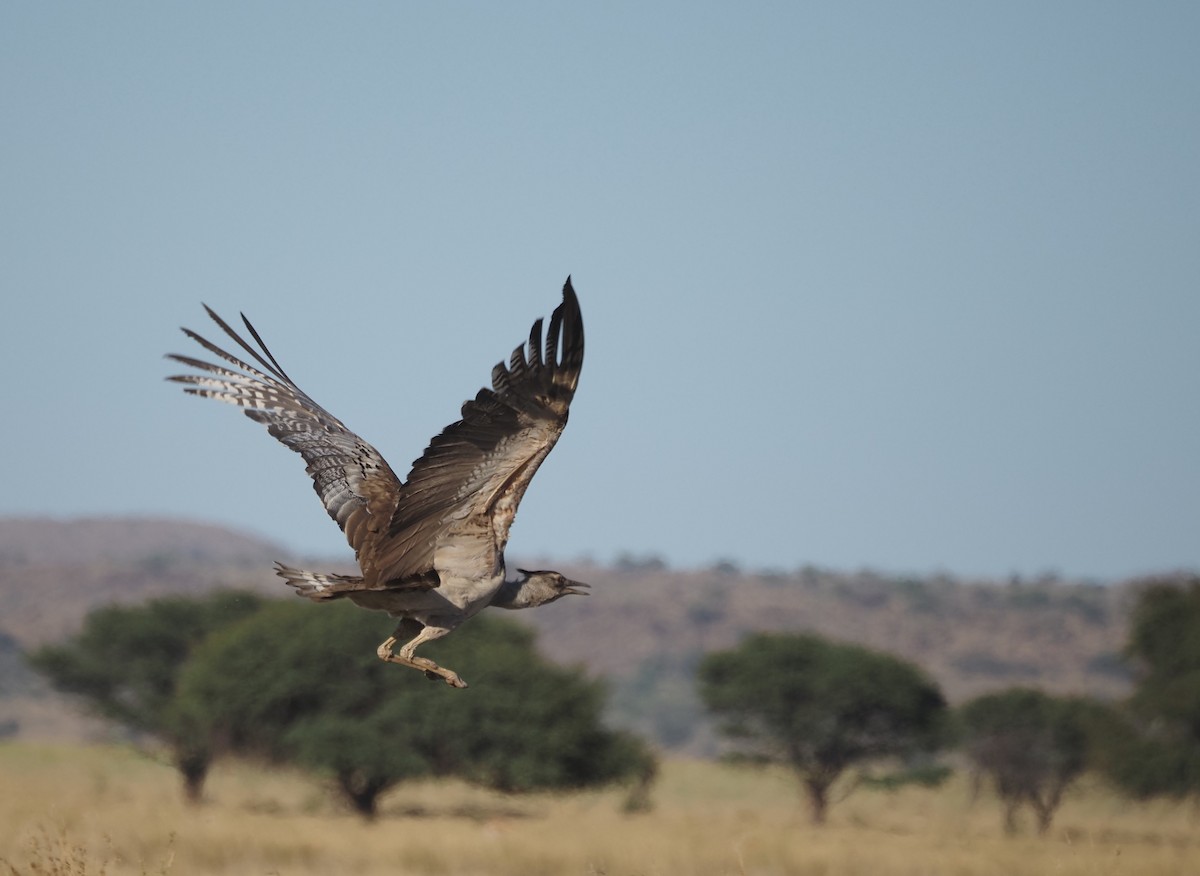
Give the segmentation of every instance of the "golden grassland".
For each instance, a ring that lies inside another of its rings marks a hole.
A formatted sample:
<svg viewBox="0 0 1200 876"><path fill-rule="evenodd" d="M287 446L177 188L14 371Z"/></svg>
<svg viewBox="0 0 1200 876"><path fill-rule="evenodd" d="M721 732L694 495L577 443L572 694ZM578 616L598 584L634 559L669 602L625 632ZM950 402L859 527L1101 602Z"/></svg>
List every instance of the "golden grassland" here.
<svg viewBox="0 0 1200 876"><path fill-rule="evenodd" d="M341 808L320 782L296 773L237 763L219 763L209 781L205 804L185 805L173 769L126 748L0 744L0 875L9 876L276 874L281 876L409 874L556 876L566 874L625 876L749 874L1006 876L1032 874L1161 876L1200 872L1200 815L1191 804L1131 804L1088 782L1066 799L1048 836L1003 836L999 804L986 792L973 800L968 781L958 776L940 789L857 790L833 806L827 826L811 827L794 781L785 773L690 761L665 761L649 813L623 813L621 791L508 798L453 783L418 783L391 792L377 821L368 824Z"/></svg>

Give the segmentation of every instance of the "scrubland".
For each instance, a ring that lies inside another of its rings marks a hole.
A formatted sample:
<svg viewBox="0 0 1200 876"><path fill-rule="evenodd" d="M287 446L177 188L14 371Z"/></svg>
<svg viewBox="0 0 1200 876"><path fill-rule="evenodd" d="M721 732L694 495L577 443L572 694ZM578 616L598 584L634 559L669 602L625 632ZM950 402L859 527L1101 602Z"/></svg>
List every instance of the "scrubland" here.
<svg viewBox="0 0 1200 876"><path fill-rule="evenodd" d="M426 782L400 787L390 794L377 821L368 824L341 808L321 782L297 773L230 761L215 767L203 805L186 805L171 767L126 748L8 744L0 747L0 871L25 876L280 874L284 876L404 874L546 874L698 874L795 874L869 876L880 874L971 876L1134 874L1138 876L1200 873L1200 815L1191 804L1135 804L1116 798L1099 785L1086 782L1065 800L1049 836L1037 837L1029 826L1018 837L1003 836L999 806L986 790L974 798L969 782L958 776L939 789L907 788L891 791L859 788L833 807L825 827L810 826L795 783L785 772L743 769L699 761L667 760L653 795L654 809L641 815L622 812L623 792L504 797L453 783Z"/></svg>

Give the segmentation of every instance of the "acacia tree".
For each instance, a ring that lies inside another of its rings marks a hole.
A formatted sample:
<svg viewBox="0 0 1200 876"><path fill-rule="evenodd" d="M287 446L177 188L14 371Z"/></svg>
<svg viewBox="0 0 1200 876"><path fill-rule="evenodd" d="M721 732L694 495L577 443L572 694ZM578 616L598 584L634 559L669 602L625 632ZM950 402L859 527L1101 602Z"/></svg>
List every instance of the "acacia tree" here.
<svg viewBox="0 0 1200 876"><path fill-rule="evenodd" d="M179 722L175 706L175 696L180 670L194 649L215 631L260 609L262 598L246 592L218 591L202 598L164 597L133 606L108 606L93 611L86 617L81 631L64 642L42 647L28 656L29 661L58 690L79 696L94 713L124 726L137 734L150 736L167 745L182 777L187 800L198 801L212 756L204 734L196 734Z"/></svg>
<svg viewBox="0 0 1200 876"><path fill-rule="evenodd" d="M1194 575L1149 580L1143 585L1133 609L1126 652L1138 672L1137 686L1107 738L1104 748L1104 771L1123 790L1139 798L1163 796L1200 798L1200 577Z"/></svg>
<svg viewBox="0 0 1200 876"><path fill-rule="evenodd" d="M865 765L868 761L932 750L940 744L946 705L939 688L916 667L897 658L856 646L834 643L812 635L757 634L748 638L736 649L707 655L699 667L700 693L708 709L721 720L721 730L740 744L740 749L756 757L785 764L796 772L807 794L814 823L823 823L828 812L830 787L848 768Z"/></svg>
<svg viewBox="0 0 1200 876"><path fill-rule="evenodd" d="M380 616L349 606L314 607L297 602L280 602L211 640L197 653L180 685L184 712L196 728L205 728L217 747L300 764L330 776L347 802L363 817L374 817L381 794L405 781L427 775L452 776L511 793L541 788L570 788L636 780L653 768L653 758L640 742L601 725L604 689L578 672L550 664L536 653L532 632L509 621L478 617L444 641L430 644L435 659L472 667L472 687L456 692L378 660L370 644L380 636Z"/></svg>
<svg viewBox="0 0 1200 876"><path fill-rule="evenodd" d="M1018 687L978 697L960 707L959 714L966 754L980 775L990 778L1005 807L1005 830L1011 834L1017 830L1017 812L1023 803L1034 811L1039 834L1047 831L1067 789L1090 764L1090 728L1101 720L1102 707L1097 703L1079 698L1057 698L1035 689Z"/></svg>

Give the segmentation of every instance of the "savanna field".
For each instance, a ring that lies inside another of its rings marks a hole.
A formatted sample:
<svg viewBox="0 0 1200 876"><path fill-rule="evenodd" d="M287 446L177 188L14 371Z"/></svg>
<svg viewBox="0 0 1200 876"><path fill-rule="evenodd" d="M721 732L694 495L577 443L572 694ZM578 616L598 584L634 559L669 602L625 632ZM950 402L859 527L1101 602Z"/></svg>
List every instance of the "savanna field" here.
<svg viewBox="0 0 1200 876"><path fill-rule="evenodd" d="M1037 837L1028 818L1019 836L1003 836L1000 806L987 789L974 796L969 780L960 773L939 789L907 787L891 791L861 787L834 804L825 827L811 827L795 781L784 771L744 769L707 762L666 759L647 813L623 812L624 791L508 798L454 783L422 783L399 787L388 795L378 819L369 824L341 808L321 783L297 773L226 761L216 766L207 786L205 804L185 805L172 767L126 748L10 743L0 746L0 873L23 876L163 874L174 876L360 874L443 874L447 876L587 874L622 876L751 874L1008 876L1012 874L1135 874L1141 876L1200 873L1200 813L1193 804L1130 803L1086 779L1067 796L1047 837Z"/></svg>

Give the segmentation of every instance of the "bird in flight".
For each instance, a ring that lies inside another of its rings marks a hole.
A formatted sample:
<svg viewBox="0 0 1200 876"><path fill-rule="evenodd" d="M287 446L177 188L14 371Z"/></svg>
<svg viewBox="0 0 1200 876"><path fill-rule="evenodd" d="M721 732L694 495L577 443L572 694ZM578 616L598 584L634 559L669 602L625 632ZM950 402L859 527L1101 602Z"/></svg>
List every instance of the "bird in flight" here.
<svg viewBox="0 0 1200 876"><path fill-rule="evenodd" d="M528 340L492 370L491 384L462 405L461 418L435 436L402 482L378 452L302 391L287 375L244 314L242 320L257 349L206 305L207 314L255 364L250 364L186 328L182 331L224 365L172 353L167 357L199 372L168 377L190 394L240 406L248 417L265 425L272 436L303 457L319 498L354 550L361 576L304 571L276 563L276 572L299 594L315 601L345 598L364 608L383 611L399 620L395 632L376 649L381 659L417 669L454 687L467 687L457 673L415 653L419 645L442 637L487 606L514 609L538 607L570 594L586 595L587 586L553 571L518 571L514 578L507 578L504 552L517 507L537 469L554 446L566 424L584 357L584 330L578 300L568 276L561 303L552 313L543 343L543 320L534 322Z"/></svg>

